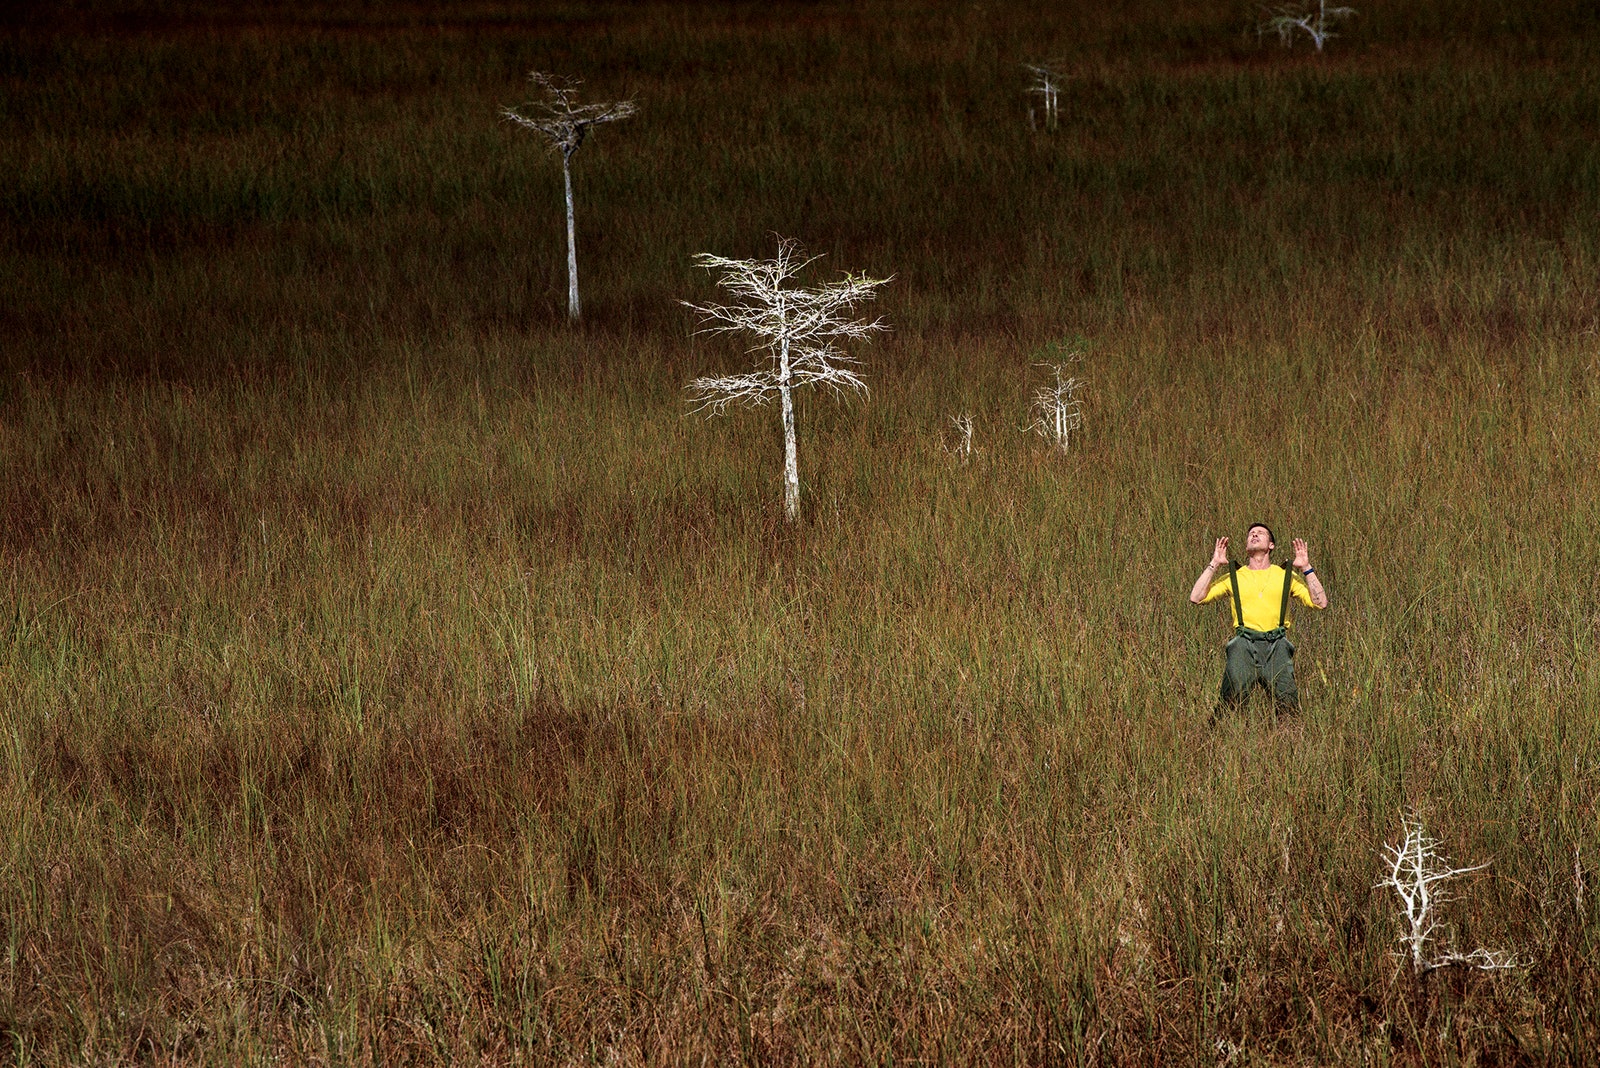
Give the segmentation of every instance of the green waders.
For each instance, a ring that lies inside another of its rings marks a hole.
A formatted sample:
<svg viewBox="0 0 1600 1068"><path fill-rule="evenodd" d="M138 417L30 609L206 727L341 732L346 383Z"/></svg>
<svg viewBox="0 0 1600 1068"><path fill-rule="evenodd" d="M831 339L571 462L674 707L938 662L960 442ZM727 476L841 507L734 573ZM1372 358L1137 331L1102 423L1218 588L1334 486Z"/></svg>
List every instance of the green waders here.
<svg viewBox="0 0 1600 1068"><path fill-rule="evenodd" d="M1259 683L1272 694L1278 715L1296 713L1299 707L1293 668L1294 645L1287 636L1286 626L1292 581L1292 570L1285 566L1285 578L1278 627L1268 631L1258 631L1242 626L1242 605L1236 573L1241 565L1231 562L1230 568L1236 631L1225 647L1225 667L1221 687L1219 711L1225 706L1238 708L1242 706L1250 690Z"/></svg>

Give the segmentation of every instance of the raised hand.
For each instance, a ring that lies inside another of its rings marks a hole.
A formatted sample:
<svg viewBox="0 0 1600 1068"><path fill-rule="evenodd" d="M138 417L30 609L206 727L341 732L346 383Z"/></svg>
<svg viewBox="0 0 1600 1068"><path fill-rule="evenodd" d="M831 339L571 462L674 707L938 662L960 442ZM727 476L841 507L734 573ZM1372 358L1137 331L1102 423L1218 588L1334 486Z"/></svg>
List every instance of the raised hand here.
<svg viewBox="0 0 1600 1068"><path fill-rule="evenodd" d="M1227 551L1229 543L1229 538L1225 536L1217 539L1210 565L1214 568L1222 568L1227 562L1228 558Z"/></svg>
<svg viewBox="0 0 1600 1068"><path fill-rule="evenodd" d="M1310 566L1309 550L1306 540L1299 538L1295 538L1292 543L1294 552L1293 565L1296 569L1303 570Z"/></svg>

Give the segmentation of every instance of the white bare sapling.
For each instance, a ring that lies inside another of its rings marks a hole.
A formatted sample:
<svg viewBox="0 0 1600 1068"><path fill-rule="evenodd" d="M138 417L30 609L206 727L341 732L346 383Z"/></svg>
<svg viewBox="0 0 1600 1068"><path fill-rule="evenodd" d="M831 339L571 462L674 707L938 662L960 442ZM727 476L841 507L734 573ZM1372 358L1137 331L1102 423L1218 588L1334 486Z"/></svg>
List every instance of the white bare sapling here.
<svg viewBox="0 0 1600 1068"><path fill-rule="evenodd" d="M793 285L793 279L818 257L804 257L793 240L780 238L776 257L765 260L735 260L703 252L693 257L698 265L721 274L716 283L734 295L736 302L728 305L682 303L699 313L705 323L702 333L740 332L753 334L757 343L748 351L765 353L765 367L738 375L696 378L688 387L694 410L719 415L730 405L758 406L776 398L780 401L785 450L784 489L786 519L793 523L799 516L799 484L793 391L804 386L823 386L836 394L868 391L864 382L848 365L858 362L838 348L840 341L863 340L888 327L881 319L853 319L847 314L858 304L874 299L876 289L890 280L851 274L809 289Z"/></svg>
<svg viewBox="0 0 1600 1068"><path fill-rule="evenodd" d="M1397 896L1404 927L1400 939L1414 976L1420 978L1439 968L1456 965L1485 970L1504 970L1517 966L1515 957L1504 951L1479 948L1465 954L1451 948L1438 953L1433 947L1434 936L1442 926L1439 916L1440 906L1452 900L1443 885L1460 876L1486 869L1488 862L1454 869L1440 851L1441 842L1427 835L1420 817L1413 813L1402 816L1400 842L1384 847L1383 855L1387 872L1376 887L1392 889Z"/></svg>
<svg viewBox="0 0 1600 1068"><path fill-rule="evenodd" d="M1055 131L1058 123L1058 99L1064 78L1049 65L1039 64L1024 64L1025 69L1034 76L1028 91L1041 97L1045 130ZM1035 110L1030 106L1029 113L1030 127L1036 127Z"/></svg>
<svg viewBox="0 0 1600 1068"><path fill-rule="evenodd" d="M975 422L970 412L964 412L949 417L951 429L950 442L944 447L963 464L969 463L974 451L974 438Z"/></svg>
<svg viewBox="0 0 1600 1068"><path fill-rule="evenodd" d="M1284 46L1291 46L1299 30L1303 31L1312 41L1317 52L1322 51L1326 41L1338 35L1332 28L1337 24L1358 14L1354 8L1340 6L1329 7L1325 0L1318 0L1314 8L1309 3L1292 5L1279 8L1258 27L1258 33L1275 32Z"/></svg>
<svg viewBox="0 0 1600 1068"><path fill-rule="evenodd" d="M580 104L577 100L577 91L581 83L578 79L560 78L538 71L530 73L530 80L543 94L542 98L514 108L502 108L502 115L518 125L543 135L561 153L564 177L568 279L568 320L577 321L581 316L575 245L575 216L571 166L571 158L582 144L591 127L628 118L638 111L632 100L603 103Z"/></svg>
<svg viewBox="0 0 1600 1068"><path fill-rule="evenodd" d="M1035 418L1024 430L1038 434L1048 442L1054 450L1065 453L1069 448L1071 435L1083 427L1083 414L1081 395L1085 382L1068 373L1071 366L1081 360L1081 353L1072 352L1064 361L1037 365L1051 371L1051 382L1035 390L1031 409Z"/></svg>

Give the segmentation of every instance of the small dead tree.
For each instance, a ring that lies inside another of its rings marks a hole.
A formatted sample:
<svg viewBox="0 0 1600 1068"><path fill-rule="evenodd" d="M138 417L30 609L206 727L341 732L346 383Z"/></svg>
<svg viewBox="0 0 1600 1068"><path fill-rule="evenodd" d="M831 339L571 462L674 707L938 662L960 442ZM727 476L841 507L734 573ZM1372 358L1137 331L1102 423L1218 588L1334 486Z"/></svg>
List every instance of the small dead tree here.
<svg viewBox="0 0 1600 1068"><path fill-rule="evenodd" d="M949 421L952 431L949 442L944 448L964 464L969 462L974 452L974 438L975 422L970 412L963 412L949 417Z"/></svg>
<svg viewBox="0 0 1600 1068"><path fill-rule="evenodd" d="M568 316L571 321L580 320L581 314L575 247L575 214L570 160L583 142L591 127L628 118L638 111L632 100L603 103L580 104L577 100L577 91L581 83L578 79L561 78L538 71L530 73L530 80L543 94L542 98L514 108L502 108L502 115L516 124L545 136L562 155L565 197L568 280Z"/></svg>
<svg viewBox="0 0 1600 1068"><path fill-rule="evenodd" d="M733 294L737 302L727 305L682 303L701 315L708 333L744 332L755 335L756 343L749 351L766 353L767 366L744 374L697 378L688 386L694 411L720 415L731 405L757 406L779 398L785 447L784 490L786 520L799 519L799 484L793 391L804 386L823 386L836 394L868 391L864 381L846 365L857 362L837 348L840 341L863 340L888 327L882 320L852 319L846 314L858 304L874 299L875 289L891 280L848 274L842 279L806 289L792 284L794 278L818 257L804 257L793 240L780 238L775 258L764 260L736 260L701 252L693 258L698 265L721 274L716 283Z"/></svg>
<svg viewBox="0 0 1600 1068"><path fill-rule="evenodd" d="M1039 364L1051 372L1052 382L1035 390L1032 409L1036 419L1023 430L1039 434L1056 450L1064 453L1068 451L1071 435L1082 428L1083 418L1081 395L1085 382L1067 373L1069 368L1081 358L1081 354L1074 353L1064 362Z"/></svg>
<svg viewBox="0 0 1600 1068"><path fill-rule="evenodd" d="M1318 52L1322 51L1327 40L1338 35L1332 26L1358 14L1353 8L1340 6L1329 7L1325 0L1318 0L1314 9L1308 4L1281 7L1257 28L1259 33L1274 32L1285 46L1291 46L1298 30L1307 33Z"/></svg>
<svg viewBox="0 0 1600 1068"><path fill-rule="evenodd" d="M1038 94L1042 99L1045 129L1049 131L1056 131L1058 120L1058 99L1064 78L1048 65L1036 64L1024 64L1025 69L1034 76L1028 91L1033 94ZM1030 127L1035 126L1034 110L1031 106L1029 110Z"/></svg>
<svg viewBox="0 0 1600 1068"><path fill-rule="evenodd" d="M1400 842L1385 846L1383 853L1387 874L1376 886L1391 888L1397 896L1405 929L1399 938L1411 963L1413 975L1420 978L1439 968L1458 965L1484 970L1502 970L1516 967L1517 960L1508 952L1480 947L1466 954L1452 948L1436 954L1430 945L1442 925L1438 917L1439 908L1451 899L1443 885L1460 876L1486 869L1489 862L1454 869L1440 851L1441 842L1427 835L1420 817L1412 813L1402 816Z"/></svg>

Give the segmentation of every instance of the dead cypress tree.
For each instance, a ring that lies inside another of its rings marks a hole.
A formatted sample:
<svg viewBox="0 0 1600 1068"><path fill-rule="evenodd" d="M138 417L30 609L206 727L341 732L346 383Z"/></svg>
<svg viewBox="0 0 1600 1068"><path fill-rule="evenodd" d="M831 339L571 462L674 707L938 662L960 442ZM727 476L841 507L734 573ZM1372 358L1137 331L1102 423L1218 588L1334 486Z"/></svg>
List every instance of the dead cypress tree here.
<svg viewBox="0 0 1600 1068"><path fill-rule="evenodd" d="M583 142L591 127L627 118L637 113L637 106L630 100L602 103L581 104L577 101L578 79L560 78L538 71L530 73L530 80L543 93L542 97L514 108L502 108L502 115L510 121L545 136L562 155L565 195L568 280L568 318L576 323L581 317L575 245L575 212L570 160Z"/></svg>

